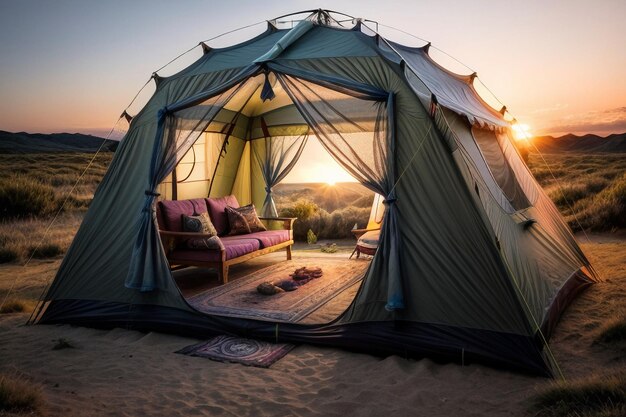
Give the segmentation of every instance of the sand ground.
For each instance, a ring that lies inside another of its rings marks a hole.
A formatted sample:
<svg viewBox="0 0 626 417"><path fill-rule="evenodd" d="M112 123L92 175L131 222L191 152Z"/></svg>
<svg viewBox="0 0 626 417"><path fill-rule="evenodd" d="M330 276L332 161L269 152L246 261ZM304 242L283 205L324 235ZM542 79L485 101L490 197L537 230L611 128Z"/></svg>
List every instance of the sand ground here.
<svg viewBox="0 0 626 417"><path fill-rule="evenodd" d="M302 344L268 369L255 368L174 354L173 352L198 340L155 333L143 333L121 329L99 330L67 326L20 326L27 320L28 313L0 315L0 371L16 368L42 387L48 416L349 416L510 416L529 415L528 399L552 381L475 365L438 364L428 359L408 360L393 356L385 358ZM603 323L626 311L626 239L622 236L591 236L592 243L581 238L582 246L604 280L587 291L573 303L564 315L551 341L553 352L567 379L626 370L626 357L624 348L592 344ZM6 290L18 276L15 288L19 294L36 293L53 274L59 263L38 261L26 268L13 265L0 267L0 291ZM76 348L59 350L51 349L59 337L70 341Z"/></svg>

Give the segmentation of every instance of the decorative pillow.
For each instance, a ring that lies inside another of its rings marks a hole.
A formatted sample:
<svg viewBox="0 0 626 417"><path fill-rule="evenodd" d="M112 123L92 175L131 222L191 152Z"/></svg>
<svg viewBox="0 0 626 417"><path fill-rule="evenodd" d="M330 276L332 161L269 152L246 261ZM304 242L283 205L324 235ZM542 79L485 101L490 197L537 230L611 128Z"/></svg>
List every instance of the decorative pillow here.
<svg viewBox="0 0 626 417"><path fill-rule="evenodd" d="M229 235L249 234L251 231L247 221L245 217L237 209L227 206L225 209L230 227Z"/></svg>
<svg viewBox="0 0 626 417"><path fill-rule="evenodd" d="M183 231L181 215L195 215L195 214L207 211L207 205L205 199L201 198L197 199L183 200L164 200L158 202L158 211L161 216L161 220L165 222L158 224L164 229L169 231L178 232Z"/></svg>
<svg viewBox="0 0 626 417"><path fill-rule="evenodd" d="M185 232L202 233L206 234L217 235L217 231L213 225L207 212L203 212L198 215L189 216L184 214L182 216L182 223L183 231Z"/></svg>
<svg viewBox="0 0 626 417"><path fill-rule="evenodd" d="M219 250L222 246L221 240L217 237L217 233L211 221L207 212L206 212L193 216L182 215L181 219L184 232L200 233L213 235L211 237L195 238L187 239L185 242L186 247L190 249L215 249Z"/></svg>
<svg viewBox="0 0 626 417"><path fill-rule="evenodd" d="M250 204L242 207L236 208L236 210L244 216L252 233L257 232L266 231L267 229L263 224L258 217L254 204Z"/></svg>

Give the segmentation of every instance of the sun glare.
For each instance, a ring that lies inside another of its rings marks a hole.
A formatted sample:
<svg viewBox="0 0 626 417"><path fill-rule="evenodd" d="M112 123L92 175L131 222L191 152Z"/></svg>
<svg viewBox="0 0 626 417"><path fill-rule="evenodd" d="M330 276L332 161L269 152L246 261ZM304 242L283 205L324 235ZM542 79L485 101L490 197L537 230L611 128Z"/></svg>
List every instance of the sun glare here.
<svg viewBox="0 0 626 417"><path fill-rule="evenodd" d="M334 186L340 182L353 182L354 180L347 172L333 161L332 163L319 163L311 166L311 179L315 182L323 183L329 186Z"/></svg>
<svg viewBox="0 0 626 417"><path fill-rule="evenodd" d="M530 132L530 128L527 124L523 124L517 123L512 125L514 136L516 140L528 140L532 138L532 134Z"/></svg>

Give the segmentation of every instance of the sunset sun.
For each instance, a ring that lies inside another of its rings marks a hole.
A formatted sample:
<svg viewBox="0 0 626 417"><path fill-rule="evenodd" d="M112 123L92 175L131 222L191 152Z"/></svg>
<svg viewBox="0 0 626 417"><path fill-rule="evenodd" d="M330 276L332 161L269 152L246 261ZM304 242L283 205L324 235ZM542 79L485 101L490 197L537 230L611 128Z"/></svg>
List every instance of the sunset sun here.
<svg viewBox="0 0 626 417"><path fill-rule="evenodd" d="M512 127L515 139L519 141L520 140L528 140L533 137L530 131L530 126L526 124L525 124L516 123L512 125Z"/></svg>

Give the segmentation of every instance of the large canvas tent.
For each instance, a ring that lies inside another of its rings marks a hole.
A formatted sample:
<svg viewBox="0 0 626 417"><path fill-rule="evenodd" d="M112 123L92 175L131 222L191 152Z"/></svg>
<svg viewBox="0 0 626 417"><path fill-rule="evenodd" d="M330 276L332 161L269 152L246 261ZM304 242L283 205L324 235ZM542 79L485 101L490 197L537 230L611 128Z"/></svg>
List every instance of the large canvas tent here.
<svg viewBox="0 0 626 417"><path fill-rule="evenodd" d="M204 55L186 69L166 78L155 75L156 92L131 123L37 315L37 322L161 331L204 337L224 332L269 340L322 344L382 354L482 362L544 374L552 373L546 350L547 340L561 313L574 296L595 280L589 263L559 213L531 175L512 143L510 123L481 99L473 85L474 75L457 75L440 66L429 56L429 46L409 47L386 40L368 28L360 19L337 21L330 12L318 10L290 29L278 29L272 20L263 34L231 47L213 49L203 44ZM235 194L242 204L253 202L266 214L276 214L271 191L297 161L308 136L315 136L336 161L365 186L384 197L385 209L379 248L352 303L340 317L327 325L301 325L206 315L189 306L176 286L157 232L154 209L157 199L177 199Z"/></svg>

